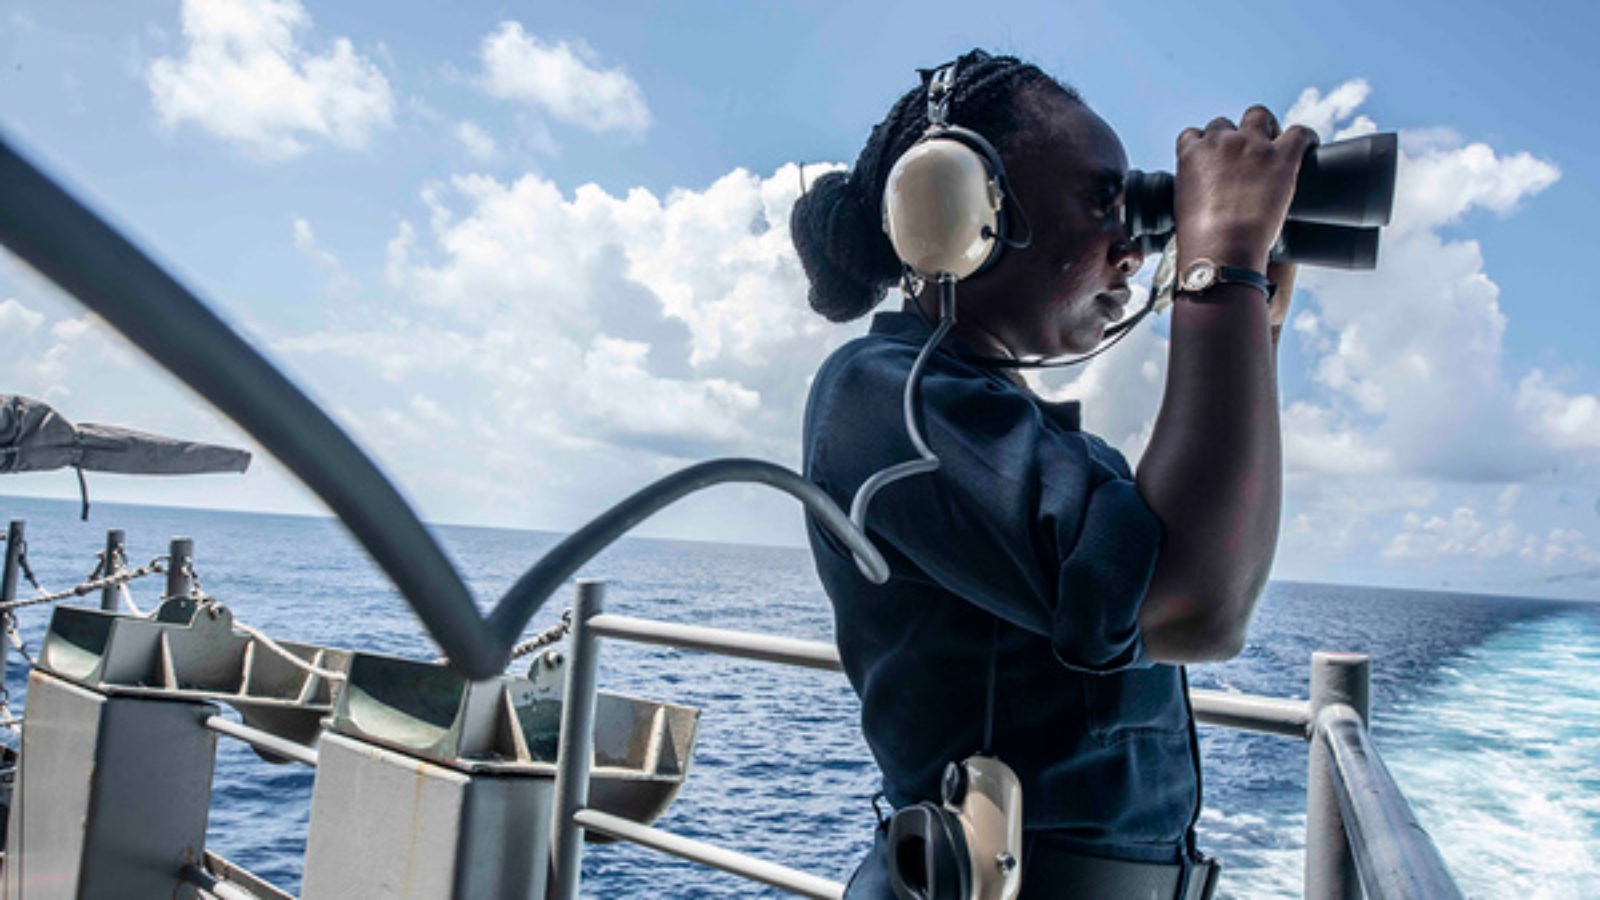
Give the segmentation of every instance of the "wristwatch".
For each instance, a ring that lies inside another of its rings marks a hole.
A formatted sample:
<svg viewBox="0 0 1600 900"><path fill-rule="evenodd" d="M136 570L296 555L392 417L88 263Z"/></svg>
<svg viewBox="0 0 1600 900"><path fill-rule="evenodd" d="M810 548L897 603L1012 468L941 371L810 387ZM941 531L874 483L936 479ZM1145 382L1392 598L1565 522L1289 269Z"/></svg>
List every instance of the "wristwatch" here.
<svg viewBox="0 0 1600 900"><path fill-rule="evenodd" d="M1201 257L1189 263L1177 281L1177 290L1185 293L1200 294L1219 284L1243 284L1261 290L1269 303L1275 295L1276 285L1263 274L1248 268L1221 265L1208 258Z"/></svg>
<svg viewBox="0 0 1600 900"><path fill-rule="evenodd" d="M1174 236L1168 239L1152 279L1153 311L1160 312L1172 304L1178 292L1199 294L1219 283L1235 283L1248 284L1263 290L1269 303L1275 295L1276 286L1263 275L1250 269L1219 265L1207 258L1198 259L1187 265L1180 279L1177 265L1178 239Z"/></svg>

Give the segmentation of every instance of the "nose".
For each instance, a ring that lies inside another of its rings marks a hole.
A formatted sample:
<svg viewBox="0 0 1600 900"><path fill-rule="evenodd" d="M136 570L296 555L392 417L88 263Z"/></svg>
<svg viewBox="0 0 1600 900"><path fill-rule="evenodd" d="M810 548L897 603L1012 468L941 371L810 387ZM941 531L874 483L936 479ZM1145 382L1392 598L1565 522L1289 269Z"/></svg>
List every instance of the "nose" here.
<svg viewBox="0 0 1600 900"><path fill-rule="evenodd" d="M1121 237L1112 244L1109 251L1111 264L1125 277L1131 277L1142 265L1144 258L1142 253L1137 245L1125 237Z"/></svg>

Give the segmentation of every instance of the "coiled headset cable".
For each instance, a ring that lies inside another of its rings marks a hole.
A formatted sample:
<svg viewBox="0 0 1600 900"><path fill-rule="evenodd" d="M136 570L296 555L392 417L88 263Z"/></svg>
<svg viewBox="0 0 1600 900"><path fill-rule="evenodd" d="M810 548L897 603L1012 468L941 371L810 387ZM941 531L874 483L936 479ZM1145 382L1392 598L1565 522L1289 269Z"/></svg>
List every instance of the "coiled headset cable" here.
<svg viewBox="0 0 1600 900"><path fill-rule="evenodd" d="M876 493L889 484L914 475L932 472L939 468L940 462L926 442L917 421L916 406L919 385L928 360L956 322L955 278L945 274L938 279L940 302L940 320L913 363L902 397L902 410L906 432L919 457L883 469L870 476L857 490L850 507L850 520L865 532L869 506ZM859 554L854 554L855 562L864 575L868 572L867 561Z"/></svg>

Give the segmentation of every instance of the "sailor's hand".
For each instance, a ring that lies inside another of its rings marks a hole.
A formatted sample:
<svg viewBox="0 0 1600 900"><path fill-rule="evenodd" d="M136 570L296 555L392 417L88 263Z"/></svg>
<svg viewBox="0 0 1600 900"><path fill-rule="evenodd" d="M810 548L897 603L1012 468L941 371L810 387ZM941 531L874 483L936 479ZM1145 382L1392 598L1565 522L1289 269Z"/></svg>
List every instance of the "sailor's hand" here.
<svg viewBox="0 0 1600 900"><path fill-rule="evenodd" d="M1190 127L1178 136L1174 208L1180 249L1179 272L1192 260L1205 257L1219 264L1246 267L1259 272L1266 268L1269 251L1281 231L1303 157L1318 140L1314 131L1297 125L1283 131L1270 111L1259 105L1246 109L1237 127L1225 117L1215 119L1203 130Z"/></svg>

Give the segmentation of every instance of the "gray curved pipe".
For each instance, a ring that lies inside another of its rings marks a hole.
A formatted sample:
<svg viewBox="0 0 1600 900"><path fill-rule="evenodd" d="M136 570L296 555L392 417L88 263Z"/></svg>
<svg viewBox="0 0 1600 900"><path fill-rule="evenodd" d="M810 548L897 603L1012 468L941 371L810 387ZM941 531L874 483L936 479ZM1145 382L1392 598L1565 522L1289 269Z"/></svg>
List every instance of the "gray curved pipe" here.
<svg viewBox="0 0 1600 900"><path fill-rule="evenodd" d="M829 530L858 554L870 554L877 574L886 577L887 567L872 545L825 494L790 471L751 460L728 460L694 466L645 488L563 541L517 582L487 619L481 616L463 579L411 508L368 456L311 400L198 299L123 236L22 157L0 135L0 243L94 311L248 432L325 502L388 575L453 664L465 676L478 680L501 673L520 629L573 571L638 521L685 494L715 483L739 480L766 483L797 496Z"/></svg>
<svg viewBox="0 0 1600 900"><path fill-rule="evenodd" d="M648 516L688 494L722 483L743 482L766 484L795 496L855 554L864 576L881 585L889 575L888 564L866 536L821 488L783 467L754 459L718 459L697 464L652 483L587 523L549 551L511 587L488 619L497 633L518 635L541 603L584 563Z"/></svg>

